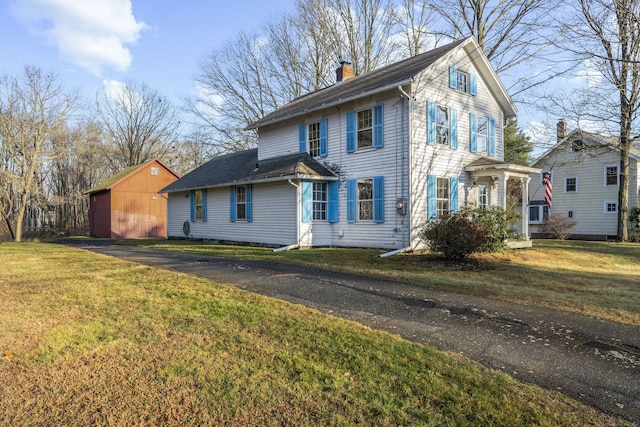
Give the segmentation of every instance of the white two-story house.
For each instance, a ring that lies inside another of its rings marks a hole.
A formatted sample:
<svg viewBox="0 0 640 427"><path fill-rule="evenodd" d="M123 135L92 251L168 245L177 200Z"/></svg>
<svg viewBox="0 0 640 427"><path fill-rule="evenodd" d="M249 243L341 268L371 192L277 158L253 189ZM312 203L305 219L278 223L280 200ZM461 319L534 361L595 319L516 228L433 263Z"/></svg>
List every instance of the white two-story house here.
<svg viewBox="0 0 640 427"><path fill-rule="evenodd" d="M215 158L162 190L168 193L168 237L189 237L208 240L243 242L294 247L331 246L393 249L414 248L421 244L417 234L426 222L448 211L456 211L462 206L506 206L506 181L511 178L520 180L526 201L529 176L538 169L503 163L503 122L516 114L516 108L476 41L470 37L356 77L347 62L340 65L335 85L298 98L248 126L258 131L258 148ZM522 231L527 235L527 210L523 207Z"/></svg>
<svg viewBox="0 0 640 427"><path fill-rule="evenodd" d="M542 225L550 215L556 214L575 221L570 238L596 240L617 239L618 213L618 198L620 186L620 152L616 147L617 139L579 130L566 134L566 122L562 120L558 124L558 132L557 143L537 158L531 165L541 169L541 174L532 175L530 190L530 231L534 237L541 233ZM640 161L640 147L635 145L630 148L630 173L628 178L629 198L629 208L638 207L640 195L640 177L638 173L638 165ZM544 202L544 191L541 184L543 175L549 171L552 183L552 201L550 209Z"/></svg>

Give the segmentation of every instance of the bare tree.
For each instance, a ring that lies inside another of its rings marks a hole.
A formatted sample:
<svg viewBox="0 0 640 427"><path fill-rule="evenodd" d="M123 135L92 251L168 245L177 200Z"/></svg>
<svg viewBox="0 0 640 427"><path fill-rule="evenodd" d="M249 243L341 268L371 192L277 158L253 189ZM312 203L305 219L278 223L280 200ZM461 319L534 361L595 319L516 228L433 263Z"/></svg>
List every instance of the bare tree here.
<svg viewBox="0 0 640 427"><path fill-rule="evenodd" d="M108 135L113 152L109 159L114 171L130 166L134 166L165 155L174 141L180 124L177 111L168 100L157 91L142 83L130 81L100 94L96 100L96 109L97 119Z"/></svg>
<svg viewBox="0 0 640 427"><path fill-rule="evenodd" d="M567 27L569 37L564 47L575 55L578 61L597 71L606 83L587 88L589 93L581 98L588 101L589 108L584 113L587 118L610 130L619 140L617 147L620 152L620 174L618 204L618 240L628 241L629 187L630 171L629 152L633 143L632 128L638 124L638 112L640 108L640 3L636 0L580 0L569 5L576 8L575 19Z"/></svg>
<svg viewBox="0 0 640 427"><path fill-rule="evenodd" d="M397 33L403 39L407 56L412 57L426 50L435 47L443 37L441 34L436 34L433 28L437 15L427 0L402 0L401 4L394 10Z"/></svg>
<svg viewBox="0 0 640 427"><path fill-rule="evenodd" d="M2 144L3 159L7 161L2 166L3 186L10 188L10 192L3 192L0 197L13 199L1 202L4 208L9 207L13 210L17 209L14 238L17 242L22 241L25 213L41 195L41 179L44 166L57 156L50 138L69 118L77 104L77 97L64 91L55 74L45 72L35 66L26 66L20 77L6 75L0 78L0 140ZM11 222L10 213L4 210L0 213L6 222Z"/></svg>

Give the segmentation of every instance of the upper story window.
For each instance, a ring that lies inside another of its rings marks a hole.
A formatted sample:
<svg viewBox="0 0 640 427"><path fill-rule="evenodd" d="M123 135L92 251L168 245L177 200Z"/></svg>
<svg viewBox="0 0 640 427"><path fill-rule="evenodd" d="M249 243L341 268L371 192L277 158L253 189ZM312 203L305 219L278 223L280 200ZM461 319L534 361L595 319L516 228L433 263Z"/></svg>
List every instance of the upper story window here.
<svg viewBox="0 0 640 427"><path fill-rule="evenodd" d="M619 180L618 165L613 165L609 166L605 166L604 171L605 186L615 186L619 185Z"/></svg>
<svg viewBox="0 0 640 427"><path fill-rule="evenodd" d="M449 84L450 88L475 96L477 93L477 76L474 74L466 72L459 70L454 66L449 66Z"/></svg>
<svg viewBox="0 0 640 427"><path fill-rule="evenodd" d="M320 122L316 122L308 124L308 138L309 154L314 157L320 156Z"/></svg>
<svg viewBox="0 0 640 427"><path fill-rule="evenodd" d="M151 175L153 176L157 176L159 175L159 171L158 167L151 167Z"/></svg>
<svg viewBox="0 0 640 427"><path fill-rule="evenodd" d="M488 134L488 118L479 116L477 118L477 152L487 152Z"/></svg>
<svg viewBox="0 0 640 427"><path fill-rule="evenodd" d="M436 117L435 121L436 133L436 144L449 145L449 112L447 107L436 104Z"/></svg>
<svg viewBox="0 0 640 427"><path fill-rule="evenodd" d="M565 177L565 192L577 192L577 177Z"/></svg>
<svg viewBox="0 0 640 427"><path fill-rule="evenodd" d="M358 111L351 111L346 113L346 151L349 153L356 152L357 149L368 148L384 148L384 104L377 104L372 107Z"/></svg>
<svg viewBox="0 0 640 427"><path fill-rule="evenodd" d="M361 148L370 147L373 145L373 114L372 109L365 109L357 112L357 148Z"/></svg>
<svg viewBox="0 0 640 427"><path fill-rule="evenodd" d="M328 119L324 118L317 122L313 122L306 124L300 124L299 131L299 152L307 152L314 157L326 157L328 154Z"/></svg>

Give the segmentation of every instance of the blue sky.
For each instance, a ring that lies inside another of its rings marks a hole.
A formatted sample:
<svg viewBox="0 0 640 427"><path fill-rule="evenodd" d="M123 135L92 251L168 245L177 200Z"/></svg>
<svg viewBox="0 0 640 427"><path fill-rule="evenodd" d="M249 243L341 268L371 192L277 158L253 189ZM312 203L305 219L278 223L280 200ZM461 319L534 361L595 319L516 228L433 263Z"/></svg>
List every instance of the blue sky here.
<svg viewBox="0 0 640 427"><path fill-rule="evenodd" d="M255 32L271 17L294 9L294 0L245 0L235 1L183 0L2 0L0 4L0 38L3 42L0 66L0 73L20 74L24 65L35 65L44 70L56 72L67 89L79 89L86 99L92 100L96 92L102 89L105 82L133 80L147 84L178 104L181 98L195 94L194 79L199 61L212 50L233 38L241 31Z"/></svg>

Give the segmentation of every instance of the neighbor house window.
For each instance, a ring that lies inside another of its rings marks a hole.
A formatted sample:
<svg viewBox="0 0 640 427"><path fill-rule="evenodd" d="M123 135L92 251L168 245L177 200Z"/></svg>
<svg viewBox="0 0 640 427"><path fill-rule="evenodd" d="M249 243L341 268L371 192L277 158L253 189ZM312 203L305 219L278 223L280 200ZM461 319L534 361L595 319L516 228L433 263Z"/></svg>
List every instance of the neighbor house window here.
<svg viewBox="0 0 640 427"><path fill-rule="evenodd" d="M327 220L327 206L328 202L327 193L327 182L313 182L313 220Z"/></svg>
<svg viewBox="0 0 640 427"><path fill-rule="evenodd" d="M486 208L489 206L488 193L488 189L487 185L482 184L477 186L478 196L478 206L482 208Z"/></svg>
<svg viewBox="0 0 640 427"><path fill-rule="evenodd" d="M436 144L449 145L449 119L448 108L440 105L436 105L436 119L435 123L436 131Z"/></svg>
<svg viewBox="0 0 640 427"><path fill-rule="evenodd" d="M151 175L153 176L157 176L159 175L159 171L158 167L151 167Z"/></svg>
<svg viewBox="0 0 640 427"><path fill-rule="evenodd" d="M571 151L574 152L584 152L585 148L585 146L584 142L580 139L574 139L571 144Z"/></svg>
<svg viewBox="0 0 640 427"><path fill-rule="evenodd" d="M487 150L488 132L488 118L479 116L477 118L477 152L484 152Z"/></svg>
<svg viewBox="0 0 640 427"><path fill-rule="evenodd" d="M575 177L565 177L565 192L577 192L577 178Z"/></svg>
<svg viewBox="0 0 640 427"><path fill-rule="evenodd" d="M605 166L605 186L615 186L619 185L619 180L618 165L613 165L611 166Z"/></svg>
<svg viewBox="0 0 640 427"><path fill-rule="evenodd" d="M206 190L193 190L190 194L190 203L191 217L191 221L206 221Z"/></svg>
<svg viewBox="0 0 640 427"><path fill-rule="evenodd" d="M320 156L320 122L315 122L308 125L308 138L309 154L314 157Z"/></svg>
<svg viewBox="0 0 640 427"><path fill-rule="evenodd" d="M246 186L236 186L236 220L247 220L247 205Z"/></svg>
<svg viewBox="0 0 640 427"><path fill-rule="evenodd" d="M358 184L358 220L373 220L373 179L366 179L364 180L359 180L357 184Z"/></svg>
<svg viewBox="0 0 640 427"><path fill-rule="evenodd" d="M438 177L437 180L436 212L437 218L445 214L449 213L450 209L450 195L449 178L442 178Z"/></svg>
<svg viewBox="0 0 640 427"><path fill-rule="evenodd" d="M604 213L617 213L618 211L618 202L616 201L605 201L604 204Z"/></svg>

